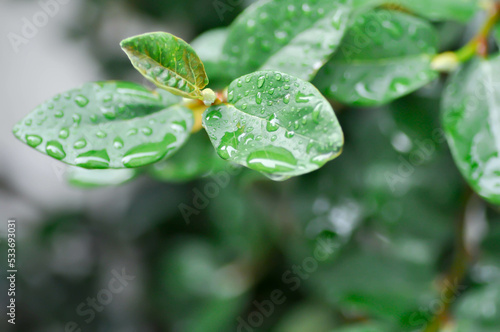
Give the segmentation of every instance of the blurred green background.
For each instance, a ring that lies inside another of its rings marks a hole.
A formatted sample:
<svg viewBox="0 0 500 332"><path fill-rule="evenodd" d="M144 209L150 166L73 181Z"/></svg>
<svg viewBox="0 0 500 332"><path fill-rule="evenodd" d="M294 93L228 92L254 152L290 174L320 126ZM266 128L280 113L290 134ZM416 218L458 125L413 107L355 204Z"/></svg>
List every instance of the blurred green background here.
<svg viewBox="0 0 500 332"><path fill-rule="evenodd" d="M281 183L272 182L249 170L221 171L199 180L183 183L164 183L144 177L119 187L87 190L72 188L64 181L66 166L38 153L14 139L10 127L47 97L91 80L124 79L145 83L119 48L120 39L147 31L165 30L189 41L208 29L228 25L250 1L70 0L61 5L57 14L16 52L5 37L0 42L2 111L0 138L0 214L1 220L0 307L7 306L6 242L7 218L17 218L17 325L8 326L4 312L0 320L0 330L31 332L85 331L126 332L186 331L361 332L420 331L450 302L453 316L446 331L500 332L500 219L497 210L469 193L440 135L439 100L443 80L385 107L370 109L336 109L347 140L343 155L317 172ZM443 277L451 264L455 248L457 220L465 219L465 237L471 264L463 280L459 280L460 298L443 299ZM37 1L3 0L0 4L0 26L3 34L21 31L24 17L30 18L42 9ZM458 45L469 33L471 27L449 22L436 23L442 37L443 50ZM216 188L216 194L198 201L206 204L187 220L178 207L193 204L207 188ZM88 298L98 298L94 307L88 303Z"/></svg>

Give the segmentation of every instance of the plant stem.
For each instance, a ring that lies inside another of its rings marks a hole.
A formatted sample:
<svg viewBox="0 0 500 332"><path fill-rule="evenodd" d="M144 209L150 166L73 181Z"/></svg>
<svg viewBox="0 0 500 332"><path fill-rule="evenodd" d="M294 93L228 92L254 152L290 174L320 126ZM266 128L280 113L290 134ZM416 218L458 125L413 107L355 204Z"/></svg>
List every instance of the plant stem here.
<svg viewBox="0 0 500 332"><path fill-rule="evenodd" d="M436 70L446 72L454 71L460 64L468 61L476 55L486 58L488 54L487 40L491 30L500 19L500 3L496 1L490 5L490 7L487 20L483 24L478 32L468 43L458 50L454 52L445 52L437 55L432 62L432 67Z"/></svg>
<svg viewBox="0 0 500 332"><path fill-rule="evenodd" d="M470 255L467 248L466 239L466 211L473 193L469 187L465 194L463 206L464 206L459 215L455 227L455 234L454 257L449 271L444 279L441 299L453 299L456 298L459 291L460 285L466 274L468 266ZM449 310L453 302L452 300L448 300L443 303L443 308L434 316L432 320L425 328L422 332L439 332L441 328L448 319L449 314Z"/></svg>

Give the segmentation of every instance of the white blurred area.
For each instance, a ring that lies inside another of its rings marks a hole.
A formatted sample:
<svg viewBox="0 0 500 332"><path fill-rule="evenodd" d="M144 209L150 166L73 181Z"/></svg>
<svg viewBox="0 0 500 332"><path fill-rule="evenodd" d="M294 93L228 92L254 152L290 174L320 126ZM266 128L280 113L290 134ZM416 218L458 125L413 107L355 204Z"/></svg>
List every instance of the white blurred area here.
<svg viewBox="0 0 500 332"><path fill-rule="evenodd" d="M112 79L99 72L99 66L89 54L87 45L67 38L67 29L75 20L79 11L83 10L84 0L56 0L61 4L59 9L27 44L19 46L19 53L15 52L8 37L11 32L21 35L24 17L32 21L34 15L43 10L38 1L1 0L0 5L0 65L2 76L0 80L0 118L0 224L6 222L8 218L16 218L21 224L34 223L48 214L56 212L86 210L92 214L97 214L105 223L107 219L118 219L128 205L131 194L137 182L118 187L95 190L85 190L71 187L64 182L65 165L28 147L16 139L12 133L12 127L39 104L48 98L89 81ZM149 20L139 16L114 2L110 2L105 23L99 27L99 38L108 41L100 45L105 48L105 52L121 52L119 45L120 40L128 36L154 30L167 29L163 26L156 26ZM139 75L130 79L141 81ZM170 28L173 33L180 29ZM20 236L24 227L19 227ZM1 226L0 235L5 230Z"/></svg>

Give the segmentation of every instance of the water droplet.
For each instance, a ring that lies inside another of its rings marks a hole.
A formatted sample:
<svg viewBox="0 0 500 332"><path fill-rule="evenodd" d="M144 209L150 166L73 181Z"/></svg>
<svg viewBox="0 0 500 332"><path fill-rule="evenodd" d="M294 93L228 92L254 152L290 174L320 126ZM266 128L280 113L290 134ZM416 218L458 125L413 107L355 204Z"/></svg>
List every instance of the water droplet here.
<svg viewBox="0 0 500 332"><path fill-rule="evenodd" d="M81 116L80 115L75 113L74 115L73 113L72 119L73 117L73 121L76 125L80 124L81 120Z"/></svg>
<svg viewBox="0 0 500 332"><path fill-rule="evenodd" d="M62 128L59 133L59 138L64 139L68 138L69 136L69 130L66 128Z"/></svg>
<svg viewBox="0 0 500 332"><path fill-rule="evenodd" d="M42 139L40 136L36 135L26 135L25 140L26 138L26 143L30 146L34 148L38 146L42 143Z"/></svg>
<svg viewBox="0 0 500 332"><path fill-rule="evenodd" d="M109 103L113 101L113 95L111 94L106 94L103 98L103 102L105 103Z"/></svg>
<svg viewBox="0 0 500 332"><path fill-rule="evenodd" d="M62 146L59 142L53 140L48 142L47 141L46 150L47 154L52 157L56 159L61 160L65 158L66 154Z"/></svg>
<svg viewBox="0 0 500 332"><path fill-rule="evenodd" d="M89 102L88 98L82 95L77 95L75 98L75 100L76 104L80 107L85 107Z"/></svg>
<svg viewBox="0 0 500 332"><path fill-rule="evenodd" d="M266 80L265 76L260 76L258 79L257 83L257 87L260 88L262 88L265 82L265 78Z"/></svg>
<svg viewBox="0 0 500 332"><path fill-rule="evenodd" d="M306 95L300 92L298 92L295 97L295 101L298 103L305 103L309 102L312 96L313 95Z"/></svg>
<svg viewBox="0 0 500 332"><path fill-rule="evenodd" d="M289 104L290 100L290 94L288 94L284 97L283 101L285 104Z"/></svg>
<svg viewBox="0 0 500 332"><path fill-rule="evenodd" d="M228 95L228 101L231 102L234 98L234 92L233 90L229 92Z"/></svg>
<svg viewBox="0 0 500 332"><path fill-rule="evenodd" d="M123 140L119 137L116 137L113 142L113 144L114 148L119 149L123 148L124 144Z"/></svg>
<svg viewBox="0 0 500 332"><path fill-rule="evenodd" d="M144 135L149 136L151 135L153 131L152 130L151 128L147 127L143 127L141 130Z"/></svg>
<svg viewBox="0 0 500 332"><path fill-rule="evenodd" d="M96 137L100 138L103 139L101 138L106 138L107 136L107 135L104 131L100 130L96 132Z"/></svg>
<svg viewBox="0 0 500 332"><path fill-rule="evenodd" d="M207 114L206 119L207 121L218 120L222 118L222 115L218 108L216 109Z"/></svg>
<svg viewBox="0 0 500 332"><path fill-rule="evenodd" d="M285 133L285 137L289 139L294 137L295 133L292 131L288 131Z"/></svg>
<svg viewBox="0 0 500 332"><path fill-rule="evenodd" d="M90 168L94 169L101 168L108 168L110 161L110 159L106 150L95 151L94 150L88 151L84 153L78 155L75 160L76 165L85 168Z"/></svg>
<svg viewBox="0 0 500 332"><path fill-rule="evenodd" d="M255 100L257 104L261 104L262 102L262 96L261 92L259 92L256 94L256 98Z"/></svg>
<svg viewBox="0 0 500 332"><path fill-rule="evenodd" d="M320 103L316 105L312 113L312 118L315 123L319 123L320 118L322 109L324 104Z"/></svg>
<svg viewBox="0 0 500 332"><path fill-rule="evenodd" d="M138 167L153 163L158 161L165 157L168 153L174 149L173 145L178 139L172 134L168 133L164 138L162 142L156 143L148 143L137 146L133 148L126 152L122 161L123 165L127 167Z"/></svg>
<svg viewBox="0 0 500 332"><path fill-rule="evenodd" d="M138 129L136 128L132 128L128 130L126 135L128 136L132 136L137 134L138 133Z"/></svg>
<svg viewBox="0 0 500 332"><path fill-rule="evenodd" d="M278 74L275 74L275 78L278 82L279 81L282 79L282 75L280 73L276 73Z"/></svg>
<svg viewBox="0 0 500 332"><path fill-rule="evenodd" d="M86 147L87 143L87 141L83 138L82 138L78 140L74 143L73 147L76 149L81 149L85 147Z"/></svg>
<svg viewBox="0 0 500 332"><path fill-rule="evenodd" d="M263 149L253 152L248 155L247 162L248 167L255 170L263 172L273 173L280 172L289 172L294 170L297 164L297 160L296 159L291 152L284 148L272 146L268 146Z"/></svg>
<svg viewBox="0 0 500 332"><path fill-rule="evenodd" d="M24 124L27 126L31 126L32 124L32 119L28 119L24 121Z"/></svg>
<svg viewBox="0 0 500 332"><path fill-rule="evenodd" d="M238 145L241 138L245 136L243 131L240 127L237 131L233 132L228 132L224 134L218 147L217 152L221 158L227 160L232 157L237 150Z"/></svg>
<svg viewBox="0 0 500 332"><path fill-rule="evenodd" d="M401 77L393 79L390 85L390 90L395 92L399 94L404 93L408 88L410 84L411 83L409 79L405 77Z"/></svg>
<svg viewBox="0 0 500 332"><path fill-rule="evenodd" d="M279 128L279 122L277 118L276 114L272 114L269 118L267 123L266 128L268 132L273 132L278 130Z"/></svg>
<svg viewBox="0 0 500 332"><path fill-rule="evenodd" d="M182 120L180 121L172 121L172 127L176 130L180 132L187 130L187 125L186 121Z"/></svg>

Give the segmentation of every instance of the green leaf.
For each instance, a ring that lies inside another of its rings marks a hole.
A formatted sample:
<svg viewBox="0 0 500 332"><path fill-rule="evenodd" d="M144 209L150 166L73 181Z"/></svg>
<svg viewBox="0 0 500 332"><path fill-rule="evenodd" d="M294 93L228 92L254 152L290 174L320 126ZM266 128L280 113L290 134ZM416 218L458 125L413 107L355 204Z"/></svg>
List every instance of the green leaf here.
<svg viewBox="0 0 500 332"><path fill-rule="evenodd" d="M475 59L465 65L452 76L444 93L442 105L442 122L456 165L471 187L487 200L495 204L500 204L500 93L498 89L500 82L497 74L500 70L500 56L496 55L488 60Z"/></svg>
<svg viewBox="0 0 500 332"><path fill-rule="evenodd" d="M91 188L120 185L130 181L139 175L139 171L136 169L95 169L91 170L78 167L70 167L66 174L66 180L72 185L85 188Z"/></svg>
<svg viewBox="0 0 500 332"><path fill-rule="evenodd" d="M409 93L423 86L437 77L437 73L430 68L431 60L437 50L437 36L433 27L426 22L402 13L384 10L377 10L368 12L360 16L346 35L338 52L319 72L314 82L322 93L347 105L367 106L384 104Z"/></svg>
<svg viewBox="0 0 500 332"><path fill-rule="evenodd" d="M210 85L221 89L227 87L234 77L231 77L228 73L228 65L227 60L223 57L222 50L227 38L228 32L229 32L227 28L219 28L210 30L202 34L192 41L191 45L195 50L203 62L205 69L210 80Z"/></svg>
<svg viewBox="0 0 500 332"><path fill-rule="evenodd" d="M395 1L387 0L353 0L353 4L356 8L363 7L371 7L380 6L386 4L402 8L402 9L429 19L438 21L441 20L450 20L464 22L469 21L480 8L480 1L476 0L417 0L399 0Z"/></svg>
<svg viewBox="0 0 500 332"><path fill-rule="evenodd" d="M154 178L161 181L176 182L189 181L210 173L223 169L228 163L220 158L214 151L209 139L204 131L200 131L190 137L188 141L183 148L168 159L151 165L148 169L149 174Z"/></svg>
<svg viewBox="0 0 500 332"><path fill-rule="evenodd" d="M266 0L257 2L240 15L230 27L228 38L224 46L223 53L227 56L230 67L228 69L234 78L257 70L272 69L282 71L303 79L308 80L312 78L320 67L326 62L339 44L345 32L352 7L343 0L334 1L328 0L311 1L295 0Z"/></svg>
<svg viewBox="0 0 500 332"><path fill-rule="evenodd" d="M434 20L452 20L464 22L469 21L480 8L480 1L476 0L441 0L437 1L433 0L421 0L417 1L413 0L399 0L398 4L411 11L424 17ZM391 3L391 1L383 1L387 2Z"/></svg>
<svg viewBox="0 0 500 332"><path fill-rule="evenodd" d="M202 98L201 91L208 83L208 78L201 60L191 46L181 39L165 32L156 32L137 36L126 39L121 42L121 46L130 59L136 69L149 80L158 86L174 94L188 98Z"/></svg>
<svg viewBox="0 0 500 332"><path fill-rule="evenodd" d="M81 87L57 96L39 106L14 128L14 133L17 138L39 151L68 164L85 168L111 168L138 167L153 163L169 156L179 148L187 139L194 122L192 111L179 105L181 99L166 92L153 92L137 84L125 82L99 82L86 84Z"/></svg>
<svg viewBox="0 0 500 332"><path fill-rule="evenodd" d="M340 154L343 146L343 134L334 112L330 105L314 86L298 78L275 71L260 71L242 77L232 82L228 90L228 103L207 108L203 116L203 123L218 153L223 159L232 161L262 173L276 180L281 180L316 170Z"/></svg>

